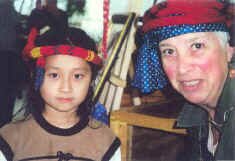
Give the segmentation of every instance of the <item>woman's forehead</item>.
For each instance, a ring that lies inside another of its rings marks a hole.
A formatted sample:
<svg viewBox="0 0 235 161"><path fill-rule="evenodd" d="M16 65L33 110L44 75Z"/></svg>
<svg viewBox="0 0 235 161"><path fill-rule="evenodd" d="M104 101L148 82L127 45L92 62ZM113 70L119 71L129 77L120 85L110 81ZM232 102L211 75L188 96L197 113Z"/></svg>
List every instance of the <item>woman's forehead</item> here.
<svg viewBox="0 0 235 161"><path fill-rule="evenodd" d="M180 35L173 37L163 40L159 43L159 46L165 46L169 43L174 42L180 45L180 42L192 42L196 40L202 40L200 39L207 40L211 40L212 38L216 38L215 34L212 32L198 32L194 33L189 33Z"/></svg>

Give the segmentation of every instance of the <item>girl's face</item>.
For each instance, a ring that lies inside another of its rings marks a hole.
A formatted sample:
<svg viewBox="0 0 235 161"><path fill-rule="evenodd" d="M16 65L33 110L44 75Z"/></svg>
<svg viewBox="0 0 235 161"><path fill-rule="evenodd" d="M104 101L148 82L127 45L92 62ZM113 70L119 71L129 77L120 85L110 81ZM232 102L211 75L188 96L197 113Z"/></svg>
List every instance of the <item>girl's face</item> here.
<svg viewBox="0 0 235 161"><path fill-rule="evenodd" d="M92 74L91 69L88 63L84 60L80 58L72 56L66 55L54 55L46 58L45 73L43 82L41 86L40 91L41 95L45 102L45 111L47 112L51 111L58 112L72 112L70 113L76 112L79 105L83 102L87 95L91 80L91 76Z"/></svg>

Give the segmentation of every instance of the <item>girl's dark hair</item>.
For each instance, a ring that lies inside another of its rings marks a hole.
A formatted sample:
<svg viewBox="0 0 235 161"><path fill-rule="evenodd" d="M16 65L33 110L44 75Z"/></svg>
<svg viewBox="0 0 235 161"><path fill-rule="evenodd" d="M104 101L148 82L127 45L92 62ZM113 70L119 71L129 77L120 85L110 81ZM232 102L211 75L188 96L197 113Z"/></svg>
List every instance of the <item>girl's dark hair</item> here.
<svg viewBox="0 0 235 161"><path fill-rule="evenodd" d="M76 46L90 50L91 50L97 53L97 49L95 41L88 36L87 33L80 29L76 28L68 28L67 30L62 32L58 33L58 30L55 30L51 29L42 35L41 35L37 37L35 42L35 46L57 45L59 45L66 44ZM35 73L33 73L33 77L34 79L32 79L31 85L28 96L28 101L27 107L29 111L27 112L29 113L34 112L31 110L37 110L37 112L43 112L44 108L44 101L41 96L39 90L34 89ZM91 84L86 98L79 107L77 111L78 116L87 117L90 115L91 111L94 106L94 102L92 100L93 90L93 86L92 88ZM90 63L89 63L92 73L92 80L94 81L100 68L100 67L94 64Z"/></svg>

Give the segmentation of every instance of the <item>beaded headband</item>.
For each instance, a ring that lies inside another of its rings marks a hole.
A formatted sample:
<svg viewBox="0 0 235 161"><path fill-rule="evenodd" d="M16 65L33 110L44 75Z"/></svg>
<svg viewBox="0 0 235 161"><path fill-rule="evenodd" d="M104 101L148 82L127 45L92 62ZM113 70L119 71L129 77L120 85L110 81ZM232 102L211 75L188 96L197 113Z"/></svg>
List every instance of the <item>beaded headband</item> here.
<svg viewBox="0 0 235 161"><path fill-rule="evenodd" d="M27 61L29 60L27 59L37 59L37 64L35 65L42 67L45 65L45 58L46 56L50 56L56 54L61 54L75 56L79 57L87 61L97 65L102 65L102 60L94 51L85 49L78 46L73 45L71 41L71 45L62 45L64 44L53 46L38 46L40 47L35 46L35 42L37 35L38 37L39 32L34 26L30 31L27 42L22 52L23 59ZM69 37L68 40L70 42Z"/></svg>
<svg viewBox="0 0 235 161"><path fill-rule="evenodd" d="M58 55L58 54L75 56L83 59L94 64L98 65L102 65L102 59L93 51L78 47L67 45L58 45L56 46L44 46L33 48L30 53L30 57L33 59L37 59L37 61L36 65L40 67L44 67L45 63L45 57L53 55Z"/></svg>

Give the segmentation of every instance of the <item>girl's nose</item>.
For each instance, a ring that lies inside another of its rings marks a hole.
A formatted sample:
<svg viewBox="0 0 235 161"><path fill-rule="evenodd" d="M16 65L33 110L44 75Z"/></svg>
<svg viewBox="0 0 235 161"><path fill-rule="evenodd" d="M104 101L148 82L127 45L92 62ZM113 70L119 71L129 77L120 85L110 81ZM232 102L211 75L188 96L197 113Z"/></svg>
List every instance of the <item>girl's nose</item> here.
<svg viewBox="0 0 235 161"><path fill-rule="evenodd" d="M70 78L65 78L63 79L62 80L60 86L60 91L65 92L70 92L72 88L72 84L70 80L68 79Z"/></svg>

